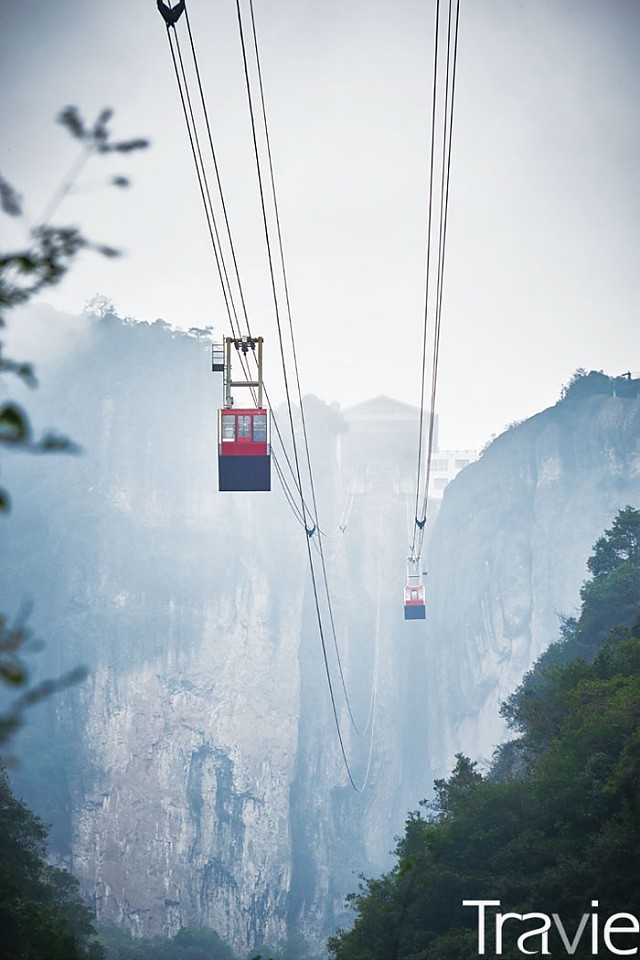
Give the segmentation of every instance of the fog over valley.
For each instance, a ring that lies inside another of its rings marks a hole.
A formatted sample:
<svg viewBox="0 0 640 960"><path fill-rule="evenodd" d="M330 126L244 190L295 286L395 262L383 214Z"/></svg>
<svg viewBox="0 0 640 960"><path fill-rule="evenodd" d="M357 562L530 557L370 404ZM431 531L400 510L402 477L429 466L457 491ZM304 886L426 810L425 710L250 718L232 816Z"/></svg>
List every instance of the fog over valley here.
<svg viewBox="0 0 640 960"><path fill-rule="evenodd" d="M43 678L85 664L89 678L34 708L14 745L23 762L12 774L20 793L51 826L52 854L75 873L101 924L120 926L136 936L174 935L184 927L211 927L240 954L300 934L313 952L322 952L326 937L352 920L344 901L362 871L369 877L389 868L391 843L420 799L430 796L433 779L447 775L459 750L487 760L507 732L497 708L559 631L558 614L576 611L590 548L617 510L640 499L638 380L583 377L556 406L509 430L454 478L439 505L431 506L425 556L427 620L403 619L403 589L412 521L417 409L385 396L345 409L308 395L305 406L331 610L322 583L317 531L310 536L276 476L270 493L217 493L216 461L221 375L211 373L210 340L155 324L126 323L110 314L68 320L67 349L43 359L40 388L18 395L30 410L36 433L55 426L81 446L81 453L36 458L16 453L3 460L3 483L12 493L12 511L3 519L2 606L13 614L31 599L30 627L46 644L30 661ZM316 582L310 577L307 546L314 550ZM287 438L286 411L274 411Z"/></svg>
<svg viewBox="0 0 640 960"><path fill-rule="evenodd" d="M288 0L161 0L103 5L33 0L6 11L0 36L0 124L0 859L0 952L15 960L466 960L479 955L615 956L640 950L640 419L639 290L640 4L635 0L471 0L293 4Z"/></svg>

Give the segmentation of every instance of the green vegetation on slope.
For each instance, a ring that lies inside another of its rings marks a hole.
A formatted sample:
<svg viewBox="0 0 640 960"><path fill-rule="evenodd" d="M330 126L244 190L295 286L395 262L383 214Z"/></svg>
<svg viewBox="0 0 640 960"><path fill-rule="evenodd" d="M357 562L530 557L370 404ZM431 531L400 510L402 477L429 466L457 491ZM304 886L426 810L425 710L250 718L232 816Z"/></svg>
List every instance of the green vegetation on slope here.
<svg viewBox="0 0 640 960"><path fill-rule="evenodd" d="M637 895L640 884L640 512L629 507L619 513L612 526L597 543L588 565L593 578L583 586L581 617L564 622L561 640L547 651L502 709L518 738L499 750L489 776L481 776L473 762L460 755L450 779L435 782L435 799L408 817L404 836L398 841L396 866L380 879L365 879L351 901L357 915L352 931L338 933L328 944L334 960L466 960L480 953L479 917L486 915L485 954L513 958L536 952L583 957L639 948L640 938L632 918L638 916ZM504 920L501 945L497 940L496 915L509 913L548 915L549 928L543 916ZM616 922L632 929L626 934L607 924L607 918L622 911L634 916ZM463 906L464 901L501 901L492 907Z"/></svg>
<svg viewBox="0 0 640 960"><path fill-rule="evenodd" d="M199 928L183 928L172 938L135 939L123 930L111 928L95 932L93 912L83 902L76 879L65 870L52 866L47 860L47 827L24 804L13 796L5 767L0 766L0 954L12 960L238 960L233 951L214 930ZM263 948L259 955L251 954L252 960L312 960L302 936L294 934L278 949Z"/></svg>
<svg viewBox="0 0 640 960"><path fill-rule="evenodd" d="M104 952L97 942L91 914L79 895L77 882L67 871L51 866L46 859L46 827L27 807L12 795L5 768L0 766L0 929L2 933L2 954L12 960L103 960Z"/></svg>
<svg viewBox="0 0 640 960"><path fill-rule="evenodd" d="M107 960L239 960L230 948L212 929L198 928L183 928L173 938L159 937L140 939L134 939L127 933L117 928L108 928L101 931L100 940L107 950ZM248 956L249 960L320 960L310 955L306 943L301 935L292 933L284 943L277 949L262 947L259 952L253 951Z"/></svg>
<svg viewBox="0 0 640 960"><path fill-rule="evenodd" d="M632 378L630 372L622 375L613 377L605 374L601 371L592 370L588 372L583 368L579 368L574 373L568 383L562 387L561 401L581 399L592 396L608 396L637 397L640 389L640 381L636 378Z"/></svg>
<svg viewBox="0 0 640 960"><path fill-rule="evenodd" d="M101 941L107 949L108 960L237 960L231 948L213 930L198 928L183 928L173 938L159 937L135 939L124 931L114 928L101 931Z"/></svg>

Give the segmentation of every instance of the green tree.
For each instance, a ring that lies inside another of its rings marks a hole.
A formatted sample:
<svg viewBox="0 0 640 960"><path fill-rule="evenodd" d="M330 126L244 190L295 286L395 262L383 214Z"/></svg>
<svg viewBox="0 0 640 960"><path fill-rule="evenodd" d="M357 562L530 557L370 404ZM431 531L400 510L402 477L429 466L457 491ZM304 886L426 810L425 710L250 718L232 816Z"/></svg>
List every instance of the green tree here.
<svg viewBox="0 0 640 960"><path fill-rule="evenodd" d="M590 397L597 396L637 397L640 393L640 379L631 377L631 372L616 377L608 376L602 371L587 371L583 368L578 368L574 373L567 384L563 385L561 392L561 400L581 401Z"/></svg>
<svg viewBox="0 0 640 960"><path fill-rule="evenodd" d="M340 931L328 943L334 960L462 960L478 954L476 914L462 907L462 900L501 900L501 911L558 913L568 930L576 931L593 898L599 901L602 916L621 911L634 912L636 891L640 888L640 582L636 579L638 513L628 506L597 543L589 567L594 577L583 587L581 617L565 623L556 652L543 656L505 705L504 714L520 736L498 752L494 768L483 778L469 759L459 755L451 777L436 781L433 801L422 804L428 813L411 813L396 849L397 863L383 878L362 881L360 891L349 899L357 915L352 931ZM505 940L502 956L514 960L523 955L512 932ZM557 931L549 934L550 955L567 953ZM589 934L575 947L575 957L593 956ZM620 936L617 947L631 951L637 945L632 935ZM543 943L528 941L527 949L541 953Z"/></svg>
<svg viewBox="0 0 640 960"><path fill-rule="evenodd" d="M184 927L173 938L159 937L134 939L127 933L116 928L110 928L100 931L100 942L107 952L107 960L237 960L232 950L215 931L208 928Z"/></svg>
<svg viewBox="0 0 640 960"><path fill-rule="evenodd" d="M558 734L568 707L567 691L586 676L587 665L601 649L609 632L618 625L630 626L640 615L640 511L628 506L618 513L611 527L597 540L587 566L592 576L581 588L582 607L579 618L568 618L562 623L560 640L549 647L531 671L526 674L521 685L502 705L501 712L511 727L523 735L521 743L524 752L534 756L546 749L546 745Z"/></svg>
<svg viewBox="0 0 640 960"><path fill-rule="evenodd" d="M593 371L588 372L583 368L578 368L574 373L567 384L562 387L561 400L569 400L582 399L589 396L612 393L612 379L601 371Z"/></svg>
<svg viewBox="0 0 640 960"><path fill-rule="evenodd" d="M610 529L606 530L604 535L596 541L593 555L587 560L587 566L594 579L599 580L612 575L620 566L629 565L635 568L640 567L640 511L628 505L616 516Z"/></svg>
<svg viewBox="0 0 640 960"><path fill-rule="evenodd" d="M91 913L79 897L77 881L67 872L52 866L46 861L46 846L47 830L40 820L12 795L5 767L0 766L0 925L3 955L14 960L101 960L106 955L97 942Z"/></svg>
<svg viewBox="0 0 640 960"><path fill-rule="evenodd" d="M630 625L640 614L640 511L628 506L617 514L610 529L596 542L593 554L586 563L592 576L581 589L582 608L580 620L580 632L586 655L591 656L600 648L604 636L617 624Z"/></svg>

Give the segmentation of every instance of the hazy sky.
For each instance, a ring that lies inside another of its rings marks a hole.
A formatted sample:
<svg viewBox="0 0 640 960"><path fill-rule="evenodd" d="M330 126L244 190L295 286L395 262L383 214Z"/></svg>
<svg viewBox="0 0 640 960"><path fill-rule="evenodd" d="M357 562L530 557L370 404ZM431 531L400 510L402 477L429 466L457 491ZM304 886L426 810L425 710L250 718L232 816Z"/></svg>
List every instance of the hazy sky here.
<svg viewBox="0 0 640 960"><path fill-rule="evenodd" d="M441 446L477 448L511 421L529 416L557 400L562 385L579 366L615 374L640 368L640 339L636 314L640 281L638 162L640 155L640 3L636 0L461 0L460 42L438 400ZM311 2L287 0L254 0L303 389L347 405L383 392L409 403L419 403L419 351L422 320L433 2L426 0ZM77 147L53 120L62 106L76 103L88 120L110 105L116 137L148 136L153 146L140 156L93 160L54 221L80 224L90 237L121 247L127 255L115 263L87 253L62 286L45 300L77 314L92 295L104 292L123 315L185 327L212 325L224 336L226 322L162 21L154 1L4 0L0 49L2 80L0 170L24 195L29 215L35 222L75 157ZM252 330L265 336L267 382L279 382L275 327L264 252L233 0L187 0L248 301ZM134 181L127 192L99 185L112 173L126 173Z"/></svg>

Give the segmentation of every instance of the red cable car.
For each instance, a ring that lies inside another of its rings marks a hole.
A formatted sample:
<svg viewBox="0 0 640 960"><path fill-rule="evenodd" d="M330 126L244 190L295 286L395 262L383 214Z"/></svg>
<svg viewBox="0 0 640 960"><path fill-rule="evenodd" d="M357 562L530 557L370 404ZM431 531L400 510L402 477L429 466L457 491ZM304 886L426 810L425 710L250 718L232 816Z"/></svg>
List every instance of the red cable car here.
<svg viewBox="0 0 640 960"><path fill-rule="evenodd" d="M267 409L262 408L253 409L221 409L219 417L219 442L218 446L219 484L219 491L270 491L270 462Z"/></svg>
<svg viewBox="0 0 640 960"><path fill-rule="evenodd" d="M404 589L404 620L422 619L426 619L425 588L422 584L417 585L407 584Z"/></svg>
<svg viewBox="0 0 640 960"><path fill-rule="evenodd" d="M218 470L220 491L269 491L271 487L269 417L267 409L262 406L262 338L244 337L238 339L225 337L225 351L224 356L219 346L214 344L212 352L212 370L224 372L224 408L219 411L218 438ZM257 348L258 379L233 381L231 377L231 345L246 356ZM231 388L241 386L257 389L257 406L234 409Z"/></svg>
<svg viewBox="0 0 640 960"><path fill-rule="evenodd" d="M409 558L407 562L407 582L404 588L404 620L426 619L425 591L425 587L422 583L422 575L420 571L421 562L419 558Z"/></svg>

